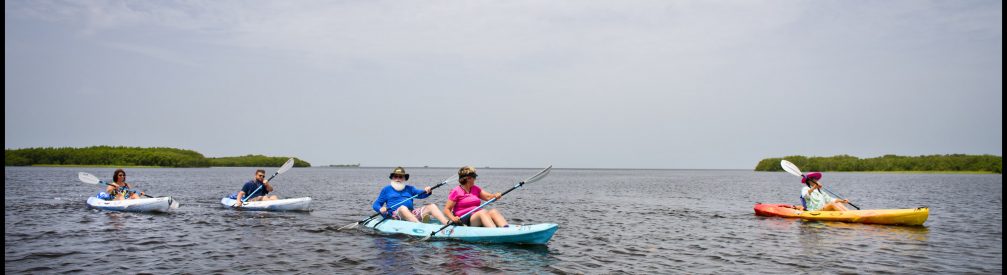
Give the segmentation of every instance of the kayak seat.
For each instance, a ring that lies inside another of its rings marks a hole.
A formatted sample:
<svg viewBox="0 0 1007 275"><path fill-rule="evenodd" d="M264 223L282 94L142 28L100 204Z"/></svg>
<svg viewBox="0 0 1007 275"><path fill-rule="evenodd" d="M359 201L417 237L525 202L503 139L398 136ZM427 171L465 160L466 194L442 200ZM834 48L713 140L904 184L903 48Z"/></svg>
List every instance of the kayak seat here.
<svg viewBox="0 0 1007 275"><path fill-rule="evenodd" d="M802 195L800 198L801 202L801 205L805 208L803 209L808 209L806 204L806 200L805 200Z"/></svg>

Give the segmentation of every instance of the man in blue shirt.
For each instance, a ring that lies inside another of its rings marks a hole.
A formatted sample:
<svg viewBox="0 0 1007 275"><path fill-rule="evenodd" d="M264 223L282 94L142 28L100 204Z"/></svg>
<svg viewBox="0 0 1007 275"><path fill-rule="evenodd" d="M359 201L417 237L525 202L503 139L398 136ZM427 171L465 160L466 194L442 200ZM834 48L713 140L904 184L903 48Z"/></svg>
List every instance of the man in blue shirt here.
<svg viewBox="0 0 1007 275"><path fill-rule="evenodd" d="M410 185L405 184L409 176L402 167L396 167L390 175L390 184L384 187L381 191L372 208L386 217L390 217L394 219L414 222L418 222L422 219L428 219L432 216L439 220L443 224L447 224L448 220L436 205L431 203L418 208L413 208L413 199L409 199L414 196L418 199L428 198L432 192L432 187L428 186L423 189L418 189Z"/></svg>
<svg viewBox="0 0 1007 275"><path fill-rule="evenodd" d="M246 195L249 197L247 201L261 201L276 200L279 198L274 195L267 195L268 193L273 191L273 187L268 182L265 178L265 170L260 169L255 172L255 178L246 182L236 196L237 201L235 207L240 207L243 203L243 199Z"/></svg>

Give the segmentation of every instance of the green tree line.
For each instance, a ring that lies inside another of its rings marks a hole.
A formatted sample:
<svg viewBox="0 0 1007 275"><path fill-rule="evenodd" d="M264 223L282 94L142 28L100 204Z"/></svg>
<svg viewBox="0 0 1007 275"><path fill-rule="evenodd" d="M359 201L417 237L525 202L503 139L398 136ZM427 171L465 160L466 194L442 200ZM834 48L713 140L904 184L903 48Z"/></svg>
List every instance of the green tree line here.
<svg viewBox="0 0 1007 275"><path fill-rule="evenodd" d="M46 147L15 149L5 149L5 166L58 165L90 165L113 166L148 166L171 167L200 167L223 166L269 167L282 165L287 159L286 157L269 157L258 155L250 155L237 157L209 158L195 151L182 149L161 147L146 148L142 147L108 146L77 147ZM310 167L309 163L295 158L295 167Z"/></svg>
<svg viewBox="0 0 1007 275"><path fill-rule="evenodd" d="M278 167L283 165L290 157L270 157L262 155L249 155L234 157L229 157L209 158L211 166L220 167ZM296 158L295 158L294 167L310 167L310 163Z"/></svg>
<svg viewBox="0 0 1007 275"><path fill-rule="evenodd" d="M793 163L805 171L956 171L979 172L989 172L1002 174L1002 156L980 155L948 154L950 155L933 155L911 156L886 155L873 158L859 158L847 155L841 155L826 157L789 156L781 158L769 158L761 160L754 169L757 171L783 171L780 165L780 160L785 159Z"/></svg>

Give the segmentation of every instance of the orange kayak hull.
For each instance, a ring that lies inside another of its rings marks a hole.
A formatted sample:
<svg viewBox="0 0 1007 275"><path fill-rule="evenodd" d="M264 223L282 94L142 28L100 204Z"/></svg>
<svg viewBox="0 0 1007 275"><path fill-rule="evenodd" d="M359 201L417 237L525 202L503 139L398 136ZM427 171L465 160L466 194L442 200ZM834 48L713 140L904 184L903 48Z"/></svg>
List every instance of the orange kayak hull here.
<svg viewBox="0 0 1007 275"><path fill-rule="evenodd" d="M759 216L768 216L790 218L798 218L806 220L819 221L828 221L871 224L897 225L920 226L928 219L929 211L928 207L921 207L909 209L886 209L864 210L836 211L803 211L791 208L786 204L757 204L754 206L755 214Z"/></svg>

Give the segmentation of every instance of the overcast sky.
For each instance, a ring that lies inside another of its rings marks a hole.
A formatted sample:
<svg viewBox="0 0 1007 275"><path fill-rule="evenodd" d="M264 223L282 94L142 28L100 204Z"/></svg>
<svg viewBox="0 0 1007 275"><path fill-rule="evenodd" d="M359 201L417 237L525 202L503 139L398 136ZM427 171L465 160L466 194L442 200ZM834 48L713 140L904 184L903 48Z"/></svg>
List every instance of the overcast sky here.
<svg viewBox="0 0 1007 275"><path fill-rule="evenodd" d="M823 156L842 154L861 156L961 153L1002 155L1002 2L996 1L396 1L5 1L5 147L120 145L190 148L209 156L256 154L299 156L315 165L361 163L366 166L446 166L636 168L752 168L762 158L797 154Z"/></svg>

